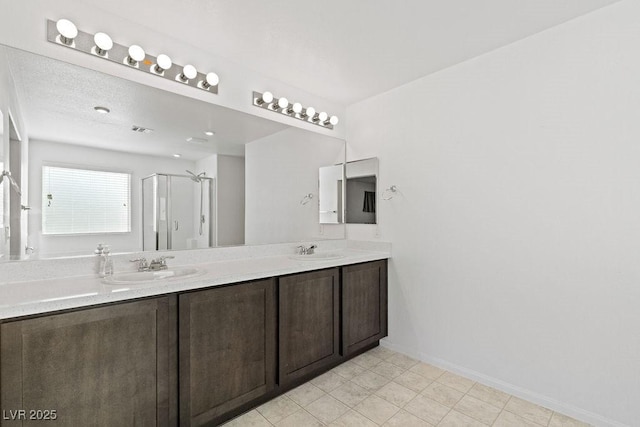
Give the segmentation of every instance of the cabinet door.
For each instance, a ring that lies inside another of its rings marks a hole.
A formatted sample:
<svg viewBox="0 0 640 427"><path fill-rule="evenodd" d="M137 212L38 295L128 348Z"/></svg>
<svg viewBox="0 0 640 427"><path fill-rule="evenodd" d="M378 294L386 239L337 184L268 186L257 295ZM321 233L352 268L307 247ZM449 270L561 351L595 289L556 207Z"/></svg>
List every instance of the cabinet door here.
<svg viewBox="0 0 640 427"><path fill-rule="evenodd" d="M74 426L98 425L103 426L146 426L169 425L169 300L165 297L154 299L108 306L6 323L0 326L0 363L2 426L47 424L45 420L31 420L30 410L55 411L55 425ZM12 411L27 410L24 419L10 421ZM48 412L32 413L37 417L45 416Z"/></svg>
<svg viewBox="0 0 640 427"><path fill-rule="evenodd" d="M343 330L343 354L347 356L387 336L387 262L384 260L343 267L342 296Z"/></svg>
<svg viewBox="0 0 640 427"><path fill-rule="evenodd" d="M279 377L281 386L319 370L339 359L339 270L334 268L313 272L286 276L279 279Z"/></svg>
<svg viewBox="0 0 640 427"><path fill-rule="evenodd" d="M272 279L184 294L179 296L180 425L201 425L212 421L216 423L223 419L226 413L267 393L275 387L276 346L275 324L276 320L275 281Z"/></svg>

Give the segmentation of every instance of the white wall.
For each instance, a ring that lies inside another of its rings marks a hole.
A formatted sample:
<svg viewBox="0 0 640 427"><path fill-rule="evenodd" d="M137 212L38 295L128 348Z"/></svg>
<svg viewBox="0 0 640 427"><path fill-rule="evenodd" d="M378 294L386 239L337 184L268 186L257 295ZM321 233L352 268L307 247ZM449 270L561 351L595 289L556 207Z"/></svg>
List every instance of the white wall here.
<svg viewBox="0 0 640 427"><path fill-rule="evenodd" d="M244 244L245 240L245 161L243 157L219 155L217 169L217 216L218 246L224 246Z"/></svg>
<svg viewBox="0 0 640 427"><path fill-rule="evenodd" d="M291 128L252 142L245 146L246 189L245 220L245 239L247 244L259 244L281 242L303 241L326 238L344 238L344 225L319 225L318 192L318 168L344 162L344 141L300 130L295 128ZM309 193L313 194L313 199L303 206L300 201Z"/></svg>
<svg viewBox="0 0 640 427"><path fill-rule="evenodd" d="M35 256L87 255L92 253L98 242L110 244L113 252L125 252L138 251L142 249L141 198L141 179L154 173L167 173L184 174L185 169L194 170L194 163L186 160L147 156L44 141L32 140L30 144L29 160L30 168L30 203L32 207L29 224L29 243L36 248ZM131 200L131 233L122 234L63 236L42 235L42 166L44 162L73 167L76 164L84 167L94 166L101 169L128 172L132 173L131 184L132 195ZM186 208L191 209L190 203Z"/></svg>
<svg viewBox="0 0 640 427"><path fill-rule="evenodd" d="M382 239L394 242L390 266L390 345L597 425L638 425L640 418L640 202L640 30L640 3L627 0L349 107L348 160L374 156L380 157L380 190L396 184L400 192L391 200L378 203L379 227L348 228L348 236L372 238L377 229Z"/></svg>

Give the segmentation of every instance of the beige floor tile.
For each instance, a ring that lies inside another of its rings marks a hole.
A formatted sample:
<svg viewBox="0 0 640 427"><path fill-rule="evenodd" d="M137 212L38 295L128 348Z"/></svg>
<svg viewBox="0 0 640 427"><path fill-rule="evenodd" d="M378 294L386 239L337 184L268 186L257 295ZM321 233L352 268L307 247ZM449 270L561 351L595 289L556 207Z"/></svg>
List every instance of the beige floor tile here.
<svg viewBox="0 0 640 427"><path fill-rule="evenodd" d="M410 389L418 393L425 389L432 381L420 375L410 371L405 371L404 373L394 379L394 381L401 385Z"/></svg>
<svg viewBox="0 0 640 427"><path fill-rule="evenodd" d="M361 414L380 425L387 421L400 410L400 408L385 400L377 396L372 395L357 405L354 409Z"/></svg>
<svg viewBox="0 0 640 427"><path fill-rule="evenodd" d="M586 423L577 420L556 412L554 412L551 419L549 423L549 427L589 427L590 425Z"/></svg>
<svg viewBox="0 0 640 427"><path fill-rule="evenodd" d="M365 372L367 370L359 365L358 365L351 361L348 361L332 369L330 372L333 372L339 375L348 380L349 380Z"/></svg>
<svg viewBox="0 0 640 427"><path fill-rule="evenodd" d="M422 395L418 395L403 408L408 412L432 424L437 425L451 409Z"/></svg>
<svg viewBox="0 0 640 427"><path fill-rule="evenodd" d="M485 424L491 425L496 419L502 410L472 396L466 395L454 406L455 410L479 421Z"/></svg>
<svg viewBox="0 0 640 427"><path fill-rule="evenodd" d="M346 413L330 424L328 426L335 427L375 427L378 425L361 414L353 410L351 410Z"/></svg>
<svg viewBox="0 0 640 427"><path fill-rule="evenodd" d="M252 410L230 421L223 426L228 427L270 427L273 425L266 420L257 410Z"/></svg>
<svg viewBox="0 0 640 427"><path fill-rule="evenodd" d="M372 371L388 378L391 379L395 378L405 372L405 369L391 363L383 361L370 369Z"/></svg>
<svg viewBox="0 0 640 427"><path fill-rule="evenodd" d="M265 403L257 408L257 411L270 422L274 424L302 408L286 396L282 395Z"/></svg>
<svg viewBox="0 0 640 427"><path fill-rule="evenodd" d="M433 425L403 410L401 410L396 414L388 421L382 427L431 427Z"/></svg>
<svg viewBox="0 0 640 427"><path fill-rule="evenodd" d="M323 424L317 419L303 409L302 409L287 417L275 424L278 427L323 427Z"/></svg>
<svg viewBox="0 0 640 427"><path fill-rule="evenodd" d="M312 415L323 423L328 424L335 420L351 409L341 402L329 395L325 395L308 405L305 409Z"/></svg>
<svg viewBox="0 0 640 427"><path fill-rule="evenodd" d="M547 426L553 413L551 410L521 399L512 396L505 407L505 409L528 420L544 426Z"/></svg>
<svg viewBox="0 0 640 427"><path fill-rule="evenodd" d="M525 419L517 415L505 410L503 410L498 417L494 423L492 427L539 427L540 425L533 422Z"/></svg>
<svg viewBox="0 0 640 427"><path fill-rule="evenodd" d="M454 374L450 372L446 372L436 380L441 383L464 393L468 392L472 387L475 383L473 380Z"/></svg>
<svg viewBox="0 0 640 427"><path fill-rule="evenodd" d="M397 354L396 352L387 348L380 346L378 346L367 352L367 354L370 354L383 360L385 360L394 355Z"/></svg>
<svg viewBox="0 0 640 427"><path fill-rule="evenodd" d="M311 383L325 392L329 392L335 389L346 382L345 378L331 371L329 371L315 378L310 381Z"/></svg>
<svg viewBox="0 0 640 427"><path fill-rule="evenodd" d="M380 375L370 371L363 372L364 373L353 378L351 381L364 388L372 393L376 391L383 386L387 384L390 380Z"/></svg>
<svg viewBox="0 0 640 427"><path fill-rule="evenodd" d="M465 394L461 392L445 385L437 382L433 382L420 393L446 406L452 408Z"/></svg>
<svg viewBox="0 0 640 427"><path fill-rule="evenodd" d="M438 425L438 427L486 427L487 425L480 422L459 412L452 410L446 415Z"/></svg>
<svg viewBox="0 0 640 427"><path fill-rule="evenodd" d="M407 369L411 368L418 363L418 361L410 357L400 353L396 353L396 354L386 359L386 361L394 364L402 368Z"/></svg>
<svg viewBox="0 0 640 427"><path fill-rule="evenodd" d="M345 404L350 407L354 407L361 402L371 394L369 391L350 381L348 381L330 393L331 395Z"/></svg>
<svg viewBox="0 0 640 427"><path fill-rule="evenodd" d="M308 382L286 393L287 398L288 397L299 405L304 407L321 397L326 393L311 383Z"/></svg>
<svg viewBox="0 0 640 427"><path fill-rule="evenodd" d="M399 384L392 381L381 388L375 393L378 396L399 407L403 407L405 405L417 395L417 393Z"/></svg>
<svg viewBox="0 0 640 427"><path fill-rule="evenodd" d="M476 383L468 392L467 394L490 404L499 408L503 408L511 396L508 394L482 384Z"/></svg>
<svg viewBox="0 0 640 427"><path fill-rule="evenodd" d="M350 360L354 363L366 369L370 369L382 362L382 359L374 356L367 353L364 353Z"/></svg>
<svg viewBox="0 0 640 427"><path fill-rule="evenodd" d="M442 369L426 363L418 363L410 368L410 372L411 371L432 380L436 379L446 372L446 371Z"/></svg>

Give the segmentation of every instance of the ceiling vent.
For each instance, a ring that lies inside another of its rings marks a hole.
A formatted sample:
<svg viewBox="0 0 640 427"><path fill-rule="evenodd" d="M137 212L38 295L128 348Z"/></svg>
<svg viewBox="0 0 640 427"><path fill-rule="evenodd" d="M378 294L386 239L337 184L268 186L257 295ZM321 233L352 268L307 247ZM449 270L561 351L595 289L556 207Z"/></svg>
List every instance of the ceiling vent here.
<svg viewBox="0 0 640 427"><path fill-rule="evenodd" d="M139 133L149 134L153 132L153 129L146 128L139 126L133 125L132 127L132 131Z"/></svg>
<svg viewBox="0 0 640 427"><path fill-rule="evenodd" d="M190 137L186 139L186 141L193 144L197 144L202 145L208 142L208 140L203 138L195 137Z"/></svg>

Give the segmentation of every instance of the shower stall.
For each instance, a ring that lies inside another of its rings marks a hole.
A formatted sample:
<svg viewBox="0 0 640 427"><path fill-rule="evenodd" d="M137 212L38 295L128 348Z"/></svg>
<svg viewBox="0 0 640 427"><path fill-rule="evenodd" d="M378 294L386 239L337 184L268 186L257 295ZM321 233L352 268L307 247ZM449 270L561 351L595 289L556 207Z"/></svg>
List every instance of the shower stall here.
<svg viewBox="0 0 640 427"><path fill-rule="evenodd" d="M173 250L203 248L216 246L215 228L214 189L215 180L202 173L197 175L187 170L188 175L156 173L142 179L142 212L143 250Z"/></svg>

